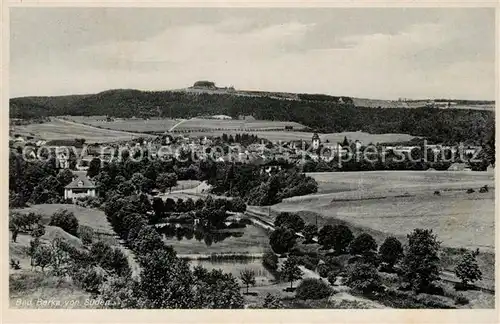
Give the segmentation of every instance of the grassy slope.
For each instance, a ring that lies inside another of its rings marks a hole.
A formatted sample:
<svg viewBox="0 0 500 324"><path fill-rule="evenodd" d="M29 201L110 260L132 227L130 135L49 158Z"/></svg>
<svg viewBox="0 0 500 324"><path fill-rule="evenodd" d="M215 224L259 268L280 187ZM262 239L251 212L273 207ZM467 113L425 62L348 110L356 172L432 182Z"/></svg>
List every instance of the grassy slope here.
<svg viewBox="0 0 500 324"><path fill-rule="evenodd" d="M74 213L79 222L80 225L84 225L92 227L97 233L114 234L114 233L103 211L96 209L86 208L71 204L42 204L38 205L33 205L27 208L15 209L11 210L23 213L35 212L43 215L43 220L48 223L52 214L59 210L64 209Z"/></svg>
<svg viewBox="0 0 500 324"><path fill-rule="evenodd" d="M489 287L494 287L494 189L487 193L465 194L465 188L477 189L484 184L494 187L493 175L485 172L405 172L387 172L315 173L311 174L319 183L319 194L302 197L294 197L272 207L270 221L280 211L298 212L308 224L318 222L319 227L328 224L347 224L356 235L362 232L370 233L380 245L388 235L394 235L404 242L408 233L416 227L431 228L442 242L443 249L441 257L443 268L451 272L463 253L456 247L481 248L478 260L484 278L479 284ZM268 207L252 207L250 208L267 214ZM441 196L433 196L434 189L441 189ZM394 197L408 192L409 197Z"/></svg>
<svg viewBox="0 0 500 324"><path fill-rule="evenodd" d="M94 128L83 125L71 124L56 120L50 122L39 124L32 124L20 126L14 126L13 131L22 135L30 135L34 134L38 137L42 138L48 141L51 140L69 139L80 138L85 138L87 143L116 141L125 140L130 140L140 135L129 134L112 130Z"/></svg>

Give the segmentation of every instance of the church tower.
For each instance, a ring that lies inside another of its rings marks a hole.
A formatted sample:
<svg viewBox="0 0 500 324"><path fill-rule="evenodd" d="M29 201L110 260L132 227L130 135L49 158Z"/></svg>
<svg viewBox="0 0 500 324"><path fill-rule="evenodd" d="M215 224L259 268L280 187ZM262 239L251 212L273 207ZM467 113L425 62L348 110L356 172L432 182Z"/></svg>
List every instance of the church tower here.
<svg viewBox="0 0 500 324"><path fill-rule="evenodd" d="M318 134L316 133L314 133L312 139L312 148L316 150L317 149L320 147L321 142Z"/></svg>

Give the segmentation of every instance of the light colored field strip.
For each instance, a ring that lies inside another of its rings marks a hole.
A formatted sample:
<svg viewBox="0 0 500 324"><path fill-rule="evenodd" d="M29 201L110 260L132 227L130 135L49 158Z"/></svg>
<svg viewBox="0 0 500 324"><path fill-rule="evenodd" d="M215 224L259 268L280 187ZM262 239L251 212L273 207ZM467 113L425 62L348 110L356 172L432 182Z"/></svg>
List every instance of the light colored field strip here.
<svg viewBox="0 0 500 324"><path fill-rule="evenodd" d="M104 131L109 131L111 136L112 133L123 135L133 136L137 137L142 136L151 137L154 135L143 133L136 133L117 130L108 129L104 128L100 128L98 127L80 123L73 121L66 120L58 118L53 118L56 120L60 122L69 124L81 127L98 130L101 132Z"/></svg>

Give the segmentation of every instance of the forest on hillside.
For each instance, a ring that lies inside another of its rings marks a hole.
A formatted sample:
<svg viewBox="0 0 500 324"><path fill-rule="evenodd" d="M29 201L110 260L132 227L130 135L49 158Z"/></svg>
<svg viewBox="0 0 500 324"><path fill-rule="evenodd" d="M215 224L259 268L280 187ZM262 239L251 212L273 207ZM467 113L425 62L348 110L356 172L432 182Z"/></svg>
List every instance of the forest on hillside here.
<svg viewBox="0 0 500 324"><path fill-rule="evenodd" d="M10 100L10 117L27 119L41 117L63 115L106 115L116 117L143 117L188 118L197 116L222 114L234 117L241 115L250 115L259 120L294 121L302 124L322 133L351 131L362 131L372 133L403 133L425 137L433 141L454 143L462 141L479 144L494 126L494 112L487 111L459 109L411 108L379 108L355 107L351 98L316 95L301 95L302 100L284 100L262 96L238 96L230 94L217 94L164 91L112 90L92 95L49 97L33 97L15 98Z"/></svg>

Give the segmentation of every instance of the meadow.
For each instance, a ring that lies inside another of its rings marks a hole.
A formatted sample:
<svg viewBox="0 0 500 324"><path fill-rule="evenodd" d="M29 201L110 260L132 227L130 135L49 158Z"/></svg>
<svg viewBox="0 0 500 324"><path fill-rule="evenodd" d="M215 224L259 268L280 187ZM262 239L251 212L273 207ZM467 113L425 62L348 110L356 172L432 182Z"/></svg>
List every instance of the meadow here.
<svg viewBox="0 0 500 324"><path fill-rule="evenodd" d="M273 210L286 211L309 211L317 213L326 219L330 218L347 222L353 225L374 230L389 235L395 235L403 239L414 228L431 228L443 243L443 246L452 247L479 248L484 251L493 252L495 235L494 226L494 175L486 172L411 171L382 171L380 172L355 172L315 173L309 174L319 182L319 194L286 199L281 203L273 206ZM479 188L487 184L490 189L488 193L479 193ZM469 194L465 193L470 187L477 192ZM440 195L433 195L436 190L440 190Z"/></svg>
<svg viewBox="0 0 500 324"><path fill-rule="evenodd" d="M72 140L76 138L85 138L87 143L100 143L124 141L140 137L151 137L151 133L165 133L176 124L175 131L182 132L186 131L191 136L220 136L224 133L234 135L238 133L249 133L274 142L285 141L310 141L313 136L312 132L297 131L304 128L303 125L293 122L267 121L257 120L253 121L235 120L195 119L186 120L166 119L152 119L148 120L138 119L120 119L108 122L102 120L106 117L90 116L65 116L61 118L52 118L50 122L39 124L32 124L13 127L11 132L25 136L32 136L46 140ZM402 142L409 141L416 137L406 134L373 134L357 131L359 132L346 132L318 134L323 142L342 142L346 136L351 141L358 140L365 144L373 143ZM285 126L293 126L293 130L285 131Z"/></svg>
<svg viewBox="0 0 500 324"><path fill-rule="evenodd" d="M298 123L293 122L262 120L226 120L212 119L192 118L181 123L174 129L179 130L214 129L233 130L238 130L242 132L252 130L281 129L285 130L285 126L290 126L296 129L303 129L306 127Z"/></svg>
<svg viewBox="0 0 500 324"><path fill-rule="evenodd" d="M116 119L110 122L104 121L105 117L89 116L68 116L68 118L76 122L86 124L100 128L120 131L139 132L165 132L181 120L175 119L151 119L147 120L141 119Z"/></svg>
<svg viewBox="0 0 500 324"><path fill-rule="evenodd" d="M106 217L103 211L98 209L86 208L72 204L40 204L38 205L34 205L24 208L11 209L12 212L19 212L25 214L32 212L42 215L42 219L44 223L48 224L52 215L59 210L67 210L73 213L78 220L80 225L88 226L93 228L95 232L104 234L115 235L113 230Z"/></svg>

